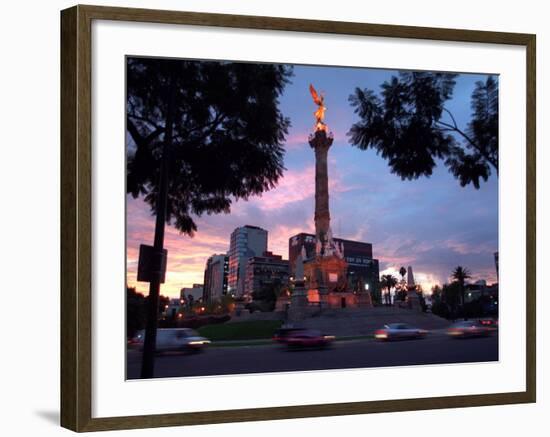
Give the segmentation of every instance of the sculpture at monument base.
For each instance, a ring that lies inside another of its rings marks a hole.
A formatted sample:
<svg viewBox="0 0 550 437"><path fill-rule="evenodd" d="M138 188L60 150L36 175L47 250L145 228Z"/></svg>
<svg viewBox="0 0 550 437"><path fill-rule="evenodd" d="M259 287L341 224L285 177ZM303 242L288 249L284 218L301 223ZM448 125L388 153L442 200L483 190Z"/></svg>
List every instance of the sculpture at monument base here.
<svg viewBox="0 0 550 437"><path fill-rule="evenodd" d="M308 291L308 296L310 300L319 302L320 306L324 307L328 306L328 297L329 293L342 292L347 290L347 261L333 255L327 257L319 256L307 261L304 265L304 273L306 278Z"/></svg>
<svg viewBox="0 0 550 437"><path fill-rule="evenodd" d="M307 316L308 304L307 292L304 286L304 262L305 252L302 247L302 251L296 261L295 272L294 287L290 299L288 311L288 321L297 321L301 320Z"/></svg>

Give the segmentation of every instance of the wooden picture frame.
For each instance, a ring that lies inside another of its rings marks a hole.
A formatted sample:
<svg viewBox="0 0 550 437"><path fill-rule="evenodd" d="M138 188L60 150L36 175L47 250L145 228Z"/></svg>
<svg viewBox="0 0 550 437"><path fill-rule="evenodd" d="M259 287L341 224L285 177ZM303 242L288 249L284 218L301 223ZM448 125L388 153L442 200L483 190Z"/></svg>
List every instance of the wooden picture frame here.
<svg viewBox="0 0 550 437"><path fill-rule="evenodd" d="M524 34L357 23L168 11L87 6L77 6L61 11L61 425L77 432L169 426L359 414L536 402L536 291L535 276L536 252L535 241L536 193L535 152L535 65L536 35ZM91 27L93 20L106 20L303 32L493 44L521 46L526 48L526 155L527 167L526 218L527 222L526 249L526 390L521 392L357 402L216 411L205 411L186 413L92 418L92 300L91 273L92 251L91 177L92 169L91 142L92 131L91 116L92 96L91 92L92 44Z"/></svg>

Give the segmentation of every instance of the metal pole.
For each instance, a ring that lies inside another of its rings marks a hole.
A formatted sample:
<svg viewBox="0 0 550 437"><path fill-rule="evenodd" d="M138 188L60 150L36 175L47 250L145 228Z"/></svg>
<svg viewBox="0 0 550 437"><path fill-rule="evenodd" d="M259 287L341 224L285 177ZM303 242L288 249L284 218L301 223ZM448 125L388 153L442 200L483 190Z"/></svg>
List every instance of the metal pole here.
<svg viewBox="0 0 550 437"><path fill-rule="evenodd" d="M141 378L152 378L154 375L154 364L158 316L158 308L161 282L163 273L162 268L162 262L166 216L168 191L169 167L169 159L173 134L174 103L173 78L170 76L168 88L166 122L159 180L159 190L156 205L156 219L154 240L155 264L156 270L152 276L150 284L147 308L147 319L143 351L141 374Z"/></svg>

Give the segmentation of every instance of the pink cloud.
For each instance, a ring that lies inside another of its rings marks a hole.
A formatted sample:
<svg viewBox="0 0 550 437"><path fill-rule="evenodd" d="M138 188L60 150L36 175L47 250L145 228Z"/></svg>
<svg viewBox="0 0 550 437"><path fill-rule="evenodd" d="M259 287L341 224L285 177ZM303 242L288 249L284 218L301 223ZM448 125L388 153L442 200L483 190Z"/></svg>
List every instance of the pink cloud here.
<svg viewBox="0 0 550 437"><path fill-rule="evenodd" d="M402 266L411 264L418 255L433 248L433 246L426 242L421 242L411 239L396 237L392 236L377 244L375 250L376 250L375 257L379 259L381 263L386 263L390 266L396 266L397 270ZM403 250L404 247L409 247L415 250Z"/></svg>
<svg viewBox="0 0 550 437"><path fill-rule="evenodd" d="M277 186L259 196L251 198L246 204L256 206L265 211L279 210L292 203L305 201L310 198L312 206L315 192L315 165L310 165L301 170L287 170ZM358 188L356 185L346 185L343 181L341 174L334 170L330 175L329 182L329 189L331 194L342 193Z"/></svg>
<svg viewBox="0 0 550 437"><path fill-rule="evenodd" d="M489 253L494 252L494 245L487 242L472 244L466 242L449 239L440 242L443 246L448 248L455 252L463 255L479 253Z"/></svg>
<svg viewBox="0 0 550 437"><path fill-rule="evenodd" d="M172 226L167 226L165 232L165 247L168 251L168 258L166 280L161 289L162 294L174 297L179 295L181 287L190 286L194 283L202 283L205 264L208 257L215 253L226 253L229 243L229 235L224 233L222 228L210 228L210 232L198 232L193 238L182 234ZM154 217L148 213L149 206L140 199L130 199L128 203L127 264L127 281L129 286L135 286L137 290L145 294L148 294L148 283L137 282L137 265L140 244L152 244L154 233Z"/></svg>

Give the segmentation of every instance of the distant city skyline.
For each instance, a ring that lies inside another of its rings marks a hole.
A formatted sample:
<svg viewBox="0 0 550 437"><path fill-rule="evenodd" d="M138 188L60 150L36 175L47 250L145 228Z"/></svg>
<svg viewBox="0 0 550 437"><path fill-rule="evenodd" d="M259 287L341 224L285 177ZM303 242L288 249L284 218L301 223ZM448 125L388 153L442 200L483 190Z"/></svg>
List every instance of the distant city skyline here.
<svg viewBox="0 0 550 437"><path fill-rule="evenodd" d="M400 266L413 266L416 281L427 291L435 284L447 283L452 270L458 265L466 266L472 274L472 281L485 278L489 283L497 281L494 252L498 251L498 178L494 175L477 190L470 186L462 188L446 168L438 166L430 178L406 181L391 173L386 161L372 150L362 151L348 144L346 134L357 118L347 99L356 87L373 89L378 92L382 83L398 72L389 70L330 67L298 66L280 101L281 112L290 118L292 125L286 138L285 172L277 187L259 196L233 203L230 214L206 215L195 220L199 229L193 238L183 235L169 225L166 229L165 246L168 251L168 265L165 284L161 286L161 294L176 298L181 288L202 282L207 260L212 254L228 253L231 233L237 228L246 225L258 226L268 231L268 250L288 260L288 239L299 232L314 233L313 215L314 205L314 155L307 142L308 135L313 131L315 109L308 91L309 82L326 94L326 122L334 134L335 140L329 154L330 200L332 227L335 237L373 243L373 257L380 260L380 274L393 273L397 278ZM144 201L127 196L127 283L147 295L148 283L135 282L139 244L152 244L154 229L154 218ZM461 74L457 78L453 99L446 105L453 113L460 127L465 128L470 116L470 97L476 81L486 79L485 75Z"/></svg>

